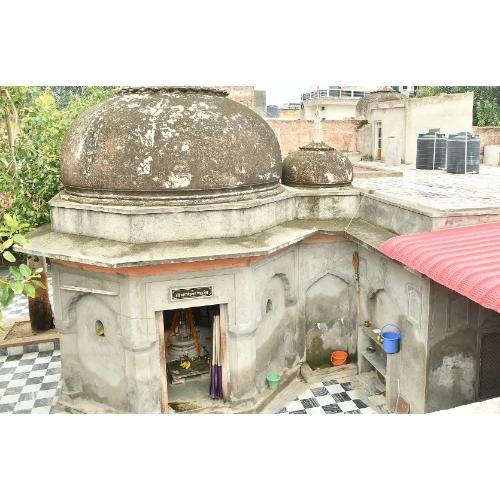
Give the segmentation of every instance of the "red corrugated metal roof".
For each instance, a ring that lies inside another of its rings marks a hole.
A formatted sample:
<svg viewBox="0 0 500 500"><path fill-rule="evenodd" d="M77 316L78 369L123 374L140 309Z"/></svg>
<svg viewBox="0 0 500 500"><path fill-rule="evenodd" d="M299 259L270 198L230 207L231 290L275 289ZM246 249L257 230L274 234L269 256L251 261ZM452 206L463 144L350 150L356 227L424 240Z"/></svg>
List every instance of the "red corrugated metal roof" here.
<svg viewBox="0 0 500 500"><path fill-rule="evenodd" d="M429 232L407 234L391 238L382 244L379 248L382 253L426 275L435 281L465 296L487 308L492 309L500 313L500 223L493 223L447 229Z"/></svg>

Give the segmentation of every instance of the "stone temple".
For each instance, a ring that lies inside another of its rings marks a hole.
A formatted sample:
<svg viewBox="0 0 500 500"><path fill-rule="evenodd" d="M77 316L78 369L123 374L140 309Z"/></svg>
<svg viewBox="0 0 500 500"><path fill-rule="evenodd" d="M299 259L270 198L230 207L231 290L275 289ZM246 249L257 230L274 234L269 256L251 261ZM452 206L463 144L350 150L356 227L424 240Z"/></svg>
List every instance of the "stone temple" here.
<svg viewBox="0 0 500 500"><path fill-rule="evenodd" d="M252 110L227 98L224 91L193 87L123 88L113 97L80 115L68 131L62 149L62 179L65 189L51 201L51 225L32 232L25 252L50 258L53 272L55 322L60 334L63 386L59 404L71 411L153 413L167 412L177 404L208 411L256 411L268 395L266 375L280 373L282 384L296 375L305 361L313 368L328 365L333 350L345 350L361 371L375 368L385 380L388 406L394 406L397 381L413 412L427 412L476 400L477 349L471 340L480 334L480 321L498 321L491 312L380 253L379 246L397 234L453 226L456 220L444 211L427 210L389 201L371 189L352 188L353 167L346 157L324 142L313 142L283 160L276 136L266 122ZM366 320L377 326L397 322L402 332L401 352L392 355L360 353L372 339L361 324ZM213 358L212 322L219 317L220 333L219 363L222 368L222 399L210 399L209 359ZM453 311L443 332L436 324L443 303ZM190 377L183 377L178 363L191 359ZM359 283L352 262L356 251L360 257ZM464 371L459 379L452 378L456 366ZM172 353L184 351L190 354L179 360Z"/></svg>

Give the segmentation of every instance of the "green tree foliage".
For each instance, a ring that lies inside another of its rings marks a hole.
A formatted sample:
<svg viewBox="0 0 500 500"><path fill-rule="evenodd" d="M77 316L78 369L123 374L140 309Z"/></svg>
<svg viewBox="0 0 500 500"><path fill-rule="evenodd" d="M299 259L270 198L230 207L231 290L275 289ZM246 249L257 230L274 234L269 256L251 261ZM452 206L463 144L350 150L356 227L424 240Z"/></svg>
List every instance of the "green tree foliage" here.
<svg viewBox="0 0 500 500"><path fill-rule="evenodd" d="M442 93L451 93L474 92L473 125L478 126L500 126L500 87L472 86L438 86L436 87L419 87L417 91L417 97L425 97L434 95L438 95Z"/></svg>
<svg viewBox="0 0 500 500"><path fill-rule="evenodd" d="M25 263L18 266L9 266L9 274L0 276L0 330L1 332L2 314L1 309L8 306L12 301L16 294L21 294L27 297L35 298L36 287L46 288L40 280L39 282L43 268L35 269L33 272ZM27 224L21 223L13 216L5 211L5 205L0 198L0 215L2 216L0 226L0 254L3 260L10 263L16 263L16 258L12 251L14 245L22 246L26 245L27 241L22 232L26 230Z"/></svg>
<svg viewBox="0 0 500 500"><path fill-rule="evenodd" d="M61 190L60 173L60 151L63 138L70 124L80 113L110 96L113 89L107 87L6 87L7 93L0 90L0 193L13 200L9 211L20 221L33 228L49 221L49 212L48 201ZM12 118L12 103L16 110L17 116L13 154L9 147L7 127L2 125Z"/></svg>

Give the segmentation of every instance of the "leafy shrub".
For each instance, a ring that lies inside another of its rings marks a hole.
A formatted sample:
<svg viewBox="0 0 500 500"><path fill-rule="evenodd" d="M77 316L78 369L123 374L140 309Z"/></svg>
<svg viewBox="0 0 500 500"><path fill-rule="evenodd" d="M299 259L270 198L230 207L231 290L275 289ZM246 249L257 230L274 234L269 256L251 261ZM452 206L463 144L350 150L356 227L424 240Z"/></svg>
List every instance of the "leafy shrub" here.
<svg viewBox="0 0 500 500"><path fill-rule="evenodd" d="M33 271L25 263L18 266L10 266L8 276L0 276L0 331L2 331L1 325L2 319L1 308L7 307L12 301L16 294L21 294L27 297L35 297L37 287L45 288L45 285L39 280L44 268L38 268ZM12 263L16 262L16 258L12 252L12 247L16 244L20 246L25 246L27 242L26 238L21 234L27 227L27 224L21 223L13 216L4 211L0 228L0 254L5 261Z"/></svg>

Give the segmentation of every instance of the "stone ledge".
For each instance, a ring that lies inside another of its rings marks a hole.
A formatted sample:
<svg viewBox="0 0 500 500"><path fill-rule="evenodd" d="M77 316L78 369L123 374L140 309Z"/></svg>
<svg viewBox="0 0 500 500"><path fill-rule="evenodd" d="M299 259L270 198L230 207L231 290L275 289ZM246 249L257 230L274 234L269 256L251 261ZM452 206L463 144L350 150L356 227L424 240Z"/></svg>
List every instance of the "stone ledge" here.
<svg viewBox="0 0 500 500"><path fill-rule="evenodd" d="M369 223L361 219L354 219L352 223L346 228L345 233L349 239L368 249L378 250L379 246L386 241L396 235L395 233L383 228Z"/></svg>
<svg viewBox="0 0 500 500"><path fill-rule="evenodd" d="M63 198L60 193L53 197L48 204L52 207L102 212L105 213L115 213L128 215L143 214L175 213L236 210L257 207L264 205L268 205L284 199L313 196L314 197L337 196L358 196L360 190L351 186L337 186L317 188L318 187L295 187L283 185L281 193L264 198L260 198L231 202L180 206L172 205L153 205L149 206L137 205L98 205L86 202L77 202L69 200Z"/></svg>
<svg viewBox="0 0 500 500"><path fill-rule="evenodd" d="M137 244L119 242L98 238L53 232L48 224L30 233L28 244L22 248L16 247L16 251L33 255L43 255L51 259L114 268L210 260L265 256L288 247L322 231L332 234L343 235L347 219L335 219L327 221L316 221L298 220L283 224L250 236L235 238L226 238L157 243Z"/></svg>
<svg viewBox="0 0 500 500"><path fill-rule="evenodd" d="M306 219L290 221L257 234L245 237L179 241L175 242L136 244L120 242L84 236L59 233L52 231L49 225L42 226L30 234L28 244L22 248L16 247L16 251L33 255L43 255L51 259L110 268L119 268L188 262L247 258L267 256L296 244L318 234L335 235L347 238L365 247L377 250L379 245L395 234L360 219L339 218L328 220L316 220Z"/></svg>

